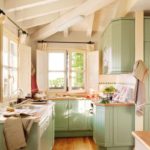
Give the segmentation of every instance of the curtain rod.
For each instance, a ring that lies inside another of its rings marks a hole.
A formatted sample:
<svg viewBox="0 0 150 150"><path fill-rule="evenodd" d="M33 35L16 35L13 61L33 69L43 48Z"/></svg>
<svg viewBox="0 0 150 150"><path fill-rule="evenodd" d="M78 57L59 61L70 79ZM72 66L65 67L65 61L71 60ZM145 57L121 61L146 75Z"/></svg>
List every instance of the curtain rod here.
<svg viewBox="0 0 150 150"><path fill-rule="evenodd" d="M22 31L23 34L27 34L27 32L25 31L17 24L8 16L6 14L1 8L0 10L0 14L5 15L17 28Z"/></svg>
<svg viewBox="0 0 150 150"><path fill-rule="evenodd" d="M38 41L38 43L62 43L75 44L94 44L96 43L91 41L87 42L79 42L71 41L73 42L63 41L49 41L41 40L43 41Z"/></svg>

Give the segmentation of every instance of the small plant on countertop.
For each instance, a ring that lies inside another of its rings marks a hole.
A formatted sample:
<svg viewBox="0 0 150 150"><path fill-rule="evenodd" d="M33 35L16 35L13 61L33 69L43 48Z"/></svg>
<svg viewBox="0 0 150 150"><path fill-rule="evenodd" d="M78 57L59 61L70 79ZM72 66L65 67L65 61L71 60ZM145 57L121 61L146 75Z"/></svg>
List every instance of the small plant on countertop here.
<svg viewBox="0 0 150 150"><path fill-rule="evenodd" d="M114 86L107 86L109 87L105 87L102 92L103 92L104 95L106 95L106 98L102 98L101 103L106 104L107 104L111 101L109 100L112 100L112 96L116 91L116 90Z"/></svg>

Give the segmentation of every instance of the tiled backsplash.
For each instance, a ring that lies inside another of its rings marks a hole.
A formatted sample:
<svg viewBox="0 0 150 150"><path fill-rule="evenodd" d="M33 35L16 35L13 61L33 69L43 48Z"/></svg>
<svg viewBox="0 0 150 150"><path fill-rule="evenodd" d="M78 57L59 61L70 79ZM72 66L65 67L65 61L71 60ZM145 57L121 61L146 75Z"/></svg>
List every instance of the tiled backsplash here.
<svg viewBox="0 0 150 150"><path fill-rule="evenodd" d="M135 96L136 84L136 79L131 75L133 74L124 74L120 75L100 75L99 91L101 92L105 87L112 85L117 89L117 91L114 97L114 100L119 101L123 101L134 100Z"/></svg>

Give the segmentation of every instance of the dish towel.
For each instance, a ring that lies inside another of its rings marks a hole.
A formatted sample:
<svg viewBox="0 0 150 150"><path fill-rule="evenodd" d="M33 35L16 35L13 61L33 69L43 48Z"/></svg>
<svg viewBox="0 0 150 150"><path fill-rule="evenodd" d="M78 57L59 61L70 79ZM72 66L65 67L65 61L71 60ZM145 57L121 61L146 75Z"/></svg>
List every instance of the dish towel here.
<svg viewBox="0 0 150 150"><path fill-rule="evenodd" d="M28 136L29 134L33 124L33 119L31 118L22 118L22 122L25 136L27 142Z"/></svg>
<svg viewBox="0 0 150 150"><path fill-rule="evenodd" d="M4 126L4 134L7 150L14 150L26 147L27 143L26 143L33 123L33 119L28 117L22 117L18 116L20 117L10 117L5 121Z"/></svg>
<svg viewBox="0 0 150 150"><path fill-rule="evenodd" d="M136 110L137 115L141 116L142 114L143 116L143 112L146 101L145 87L145 83L144 83L146 79L147 78L149 73L149 69L146 66L142 60L139 60L135 63L133 71L133 75L137 80L137 88L135 96Z"/></svg>
<svg viewBox="0 0 150 150"><path fill-rule="evenodd" d="M21 148L26 147L27 143L26 145L26 141L23 128L22 119L19 117L11 117L7 119L6 120L4 124L4 135L7 149L10 150L16 150Z"/></svg>

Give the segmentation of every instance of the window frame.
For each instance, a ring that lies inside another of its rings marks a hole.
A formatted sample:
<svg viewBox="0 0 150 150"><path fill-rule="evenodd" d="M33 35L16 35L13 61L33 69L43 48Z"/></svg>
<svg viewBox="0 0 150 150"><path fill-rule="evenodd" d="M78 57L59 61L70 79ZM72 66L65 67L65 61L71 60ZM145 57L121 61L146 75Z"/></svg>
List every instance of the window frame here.
<svg viewBox="0 0 150 150"><path fill-rule="evenodd" d="M6 96L4 96L4 84L3 71L5 68L8 72L8 79L10 78L9 77L12 71L16 71L17 73L17 87L16 91L18 89L18 85L19 73L19 61L18 63L19 57L18 44L18 40L17 36L16 36L8 30L6 29L4 29L3 36L2 41L3 39L3 47L2 56L3 58L4 44L4 37L8 38L7 39L8 56L8 64L6 65L4 65L2 61L2 93L3 101L6 101L16 98L15 90L13 95L13 91L11 91L12 86L11 85L10 81L8 80L7 83L8 81L8 88L7 86L8 93L7 91L8 95ZM10 64L11 54L11 44L14 44L17 51L17 66L15 66L15 67Z"/></svg>
<svg viewBox="0 0 150 150"><path fill-rule="evenodd" d="M65 92L67 89L67 83L66 85L67 81L66 82L67 78L67 67L66 63L67 65L66 60L67 62L66 50L50 50L50 52L49 50L47 54L48 60L49 62L49 56L48 58L49 53L64 53L65 58L64 56L65 60L64 58L64 66L65 70L63 71L54 70L54 71L49 70L49 63L48 66L48 76L49 74L49 72L64 72L64 88L62 89L50 89L49 86L49 82L48 85L48 91L53 92ZM49 81L49 77L48 78L48 83Z"/></svg>
<svg viewBox="0 0 150 150"><path fill-rule="evenodd" d="M74 92L85 92L86 90L86 52L85 51L77 50L69 50L68 53L69 60L72 60L72 58L71 54L74 52L78 52L84 54L84 64L82 74L83 72L84 82L84 87L81 91L81 89L72 89L72 80L71 73L74 72L78 72L80 71L75 71L71 70L72 65L71 64L72 61L69 61L69 67L68 71L69 75L68 83L69 91L73 93Z"/></svg>
<svg viewBox="0 0 150 150"><path fill-rule="evenodd" d="M85 50L84 50L68 49L66 50L48 50L47 56L48 55L50 54L48 53L55 52L53 53L57 52L55 53L60 52L64 52L65 54L65 79L64 78L65 85L64 83L65 88L63 89L50 89L49 87L49 83L48 86L48 92L52 93L57 92L72 92L70 93L85 92L86 90L87 80L86 69L87 71L86 66L87 66L86 63L87 65L86 58L87 58L86 54L87 54ZM84 76L83 74L84 78L84 89L80 90L82 89L72 89L71 84L71 75L70 75L72 71L71 70L71 61L69 61L71 56L72 51L73 52L77 52L85 54L84 55L84 67L83 72ZM49 67L48 69L48 75L49 73Z"/></svg>

